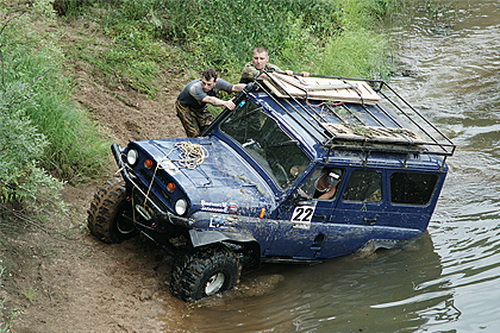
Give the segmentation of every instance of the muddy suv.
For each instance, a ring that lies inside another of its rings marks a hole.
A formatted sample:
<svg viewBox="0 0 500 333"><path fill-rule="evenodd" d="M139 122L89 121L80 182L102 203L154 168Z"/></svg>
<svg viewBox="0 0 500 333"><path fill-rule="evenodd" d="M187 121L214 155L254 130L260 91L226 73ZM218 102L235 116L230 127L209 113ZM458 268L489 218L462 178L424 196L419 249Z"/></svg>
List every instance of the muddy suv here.
<svg viewBox="0 0 500 333"><path fill-rule="evenodd" d="M111 147L120 172L97 192L89 210L88 225L92 234L106 243L116 243L141 234L167 249L175 258L170 284L171 293L184 301L194 301L229 289L238 283L242 270L267 262L284 263L313 263L363 250L373 251L379 248L392 248L402 241L418 236L426 230L447 173L446 158L454 153L455 145L383 81L363 80L318 76L296 78L275 72L264 73L235 98L236 109L223 111L200 137L132 141L123 149L116 144Z"/></svg>

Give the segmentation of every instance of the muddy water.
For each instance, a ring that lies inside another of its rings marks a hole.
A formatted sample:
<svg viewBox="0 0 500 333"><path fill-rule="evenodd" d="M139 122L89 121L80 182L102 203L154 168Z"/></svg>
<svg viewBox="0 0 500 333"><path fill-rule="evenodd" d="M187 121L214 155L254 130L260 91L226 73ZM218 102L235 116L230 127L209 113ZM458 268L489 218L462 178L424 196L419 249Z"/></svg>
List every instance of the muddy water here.
<svg viewBox="0 0 500 333"><path fill-rule="evenodd" d="M423 1L389 30L396 43L397 72L406 75L395 75L391 82L394 87L433 121L459 146L456 155L449 159L450 172L436 212L427 233L399 250L383 251L364 257L353 255L313 267L272 265L244 278L236 290L195 305L176 304L187 311L184 321L175 326L182 332L469 332L497 332L500 327L500 37L500 4L497 0L441 1Z"/></svg>

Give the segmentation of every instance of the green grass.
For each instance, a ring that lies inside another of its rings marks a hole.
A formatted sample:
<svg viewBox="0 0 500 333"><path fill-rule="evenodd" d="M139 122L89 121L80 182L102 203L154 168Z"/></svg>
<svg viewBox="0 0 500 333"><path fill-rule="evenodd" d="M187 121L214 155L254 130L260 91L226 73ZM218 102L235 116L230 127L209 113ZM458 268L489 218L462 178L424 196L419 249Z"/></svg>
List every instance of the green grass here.
<svg viewBox="0 0 500 333"><path fill-rule="evenodd" d="M96 48L93 53L81 46L80 51L74 50L72 56L76 56L91 64L101 72L106 83L112 85L126 85L152 97L156 95L162 83L158 81L159 73L164 69L177 68L199 72L209 67L215 68L227 79L234 82L238 80L243 65L251 60L252 49L261 44L269 48L272 62L283 68L299 71L305 70L313 73L370 77L386 77L391 70L380 56L387 51L383 41L385 37L375 32L385 18L401 4L402 0L350 0L336 1L302 0L249 1L243 0L163 0L83 1L78 4L70 0L59 0L67 3L72 10L66 18L70 20L80 16L97 23L112 43ZM349 65L346 59L354 55L356 59Z"/></svg>
<svg viewBox="0 0 500 333"><path fill-rule="evenodd" d="M36 297L38 292L37 290L33 288L29 288L29 289L24 291L24 295L27 300L28 300L32 305Z"/></svg>
<svg viewBox="0 0 500 333"><path fill-rule="evenodd" d="M74 84L63 71L62 65L65 60L54 39L44 39L37 31L33 22L48 15L50 20L50 12L43 6L32 12L25 12L16 7L1 6L0 11L0 19L3 27L0 31L1 59L2 68L0 90L0 204L20 204L26 208L38 209L49 206L60 207L59 192L64 181L80 181L98 174L102 167L100 161L108 155L108 143L101 135L97 126L92 124L84 110L80 109L72 99L72 91Z"/></svg>
<svg viewBox="0 0 500 333"><path fill-rule="evenodd" d="M387 41L379 35L366 30L361 29L356 31L347 31L343 32L341 38L332 39L324 48L324 57L315 63L317 70L321 73L327 75L358 77L387 77L389 73L388 60L387 56L389 48Z"/></svg>
<svg viewBox="0 0 500 333"><path fill-rule="evenodd" d="M16 309L15 309L8 305L8 298L0 296L0 333L6 333L11 331L12 324L20 312ZM3 286L3 281L5 280L4 276L6 273L6 267L0 265L0 287Z"/></svg>
<svg viewBox="0 0 500 333"><path fill-rule="evenodd" d="M126 86L154 98L164 83L160 81L162 71L178 67L185 72L196 73L210 66L218 69L226 79L233 82L238 81L242 66L250 59L254 46L265 45L270 49L271 61L282 68L321 74L357 77L386 77L390 71L388 57L389 52L387 38L377 30L382 21L400 4L402 0L352 0L336 1L302 0L249 1L243 0L129 0L115 1L93 0L56 0L55 5L66 20L81 20L91 23L95 28L95 35L89 38L82 34L75 44L65 45L58 42L58 32L43 35L36 29L38 21L48 25L56 21L51 0L35 2L32 8L16 7L5 0L0 0L0 19L2 23L0 38L2 67L0 93L0 148L0 197L2 201L34 201L38 194L56 193L60 188L62 181L77 182L101 174L104 170L102 161L109 155L109 143L100 133L99 126L91 121L89 115L72 100L72 93L79 86L64 72L63 63L78 61L89 64L97 77L110 86Z"/></svg>

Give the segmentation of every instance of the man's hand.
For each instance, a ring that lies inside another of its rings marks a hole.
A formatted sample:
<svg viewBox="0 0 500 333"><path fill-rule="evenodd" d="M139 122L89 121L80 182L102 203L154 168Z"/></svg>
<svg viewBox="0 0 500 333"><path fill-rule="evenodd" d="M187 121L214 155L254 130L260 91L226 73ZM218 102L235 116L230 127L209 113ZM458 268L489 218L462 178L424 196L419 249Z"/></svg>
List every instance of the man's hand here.
<svg viewBox="0 0 500 333"><path fill-rule="evenodd" d="M286 69L285 74L289 76L294 76L295 74L294 72L290 70L287 70ZM311 74L308 72L307 72L304 71L299 74L303 77L307 77Z"/></svg>
<svg viewBox="0 0 500 333"><path fill-rule="evenodd" d="M224 102L223 106L229 109L229 110L233 110L236 106L232 100L229 100Z"/></svg>
<svg viewBox="0 0 500 333"><path fill-rule="evenodd" d="M232 100L225 101L213 96L207 96L201 101L204 103L208 103L214 106L218 107L223 106L231 110L233 110L236 106Z"/></svg>

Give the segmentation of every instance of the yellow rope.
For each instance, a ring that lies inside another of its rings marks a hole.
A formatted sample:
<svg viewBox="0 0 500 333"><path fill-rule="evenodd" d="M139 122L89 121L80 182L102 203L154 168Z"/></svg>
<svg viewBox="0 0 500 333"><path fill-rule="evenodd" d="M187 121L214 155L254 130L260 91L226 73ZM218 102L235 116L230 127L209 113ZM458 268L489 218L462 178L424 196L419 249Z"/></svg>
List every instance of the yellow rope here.
<svg viewBox="0 0 500 333"><path fill-rule="evenodd" d="M205 161L208 156L208 152L204 146L187 141L183 141L176 144L174 148L158 162L155 169L150 183L146 192L146 196L149 196L150 191L154 181L156 177L157 170L161 168L162 161L165 159L169 159L169 155L174 151L178 149L180 150L179 159L174 161L179 163L180 167L183 168L194 169L200 165ZM145 205L147 200L145 200L144 205ZM175 160L170 159L171 161Z"/></svg>
<svg viewBox="0 0 500 333"><path fill-rule="evenodd" d="M194 169L200 165L205 161L208 156L208 152L205 147L201 145L186 141L176 143L175 147L181 150L179 157L177 161L180 165L182 167L190 169Z"/></svg>

